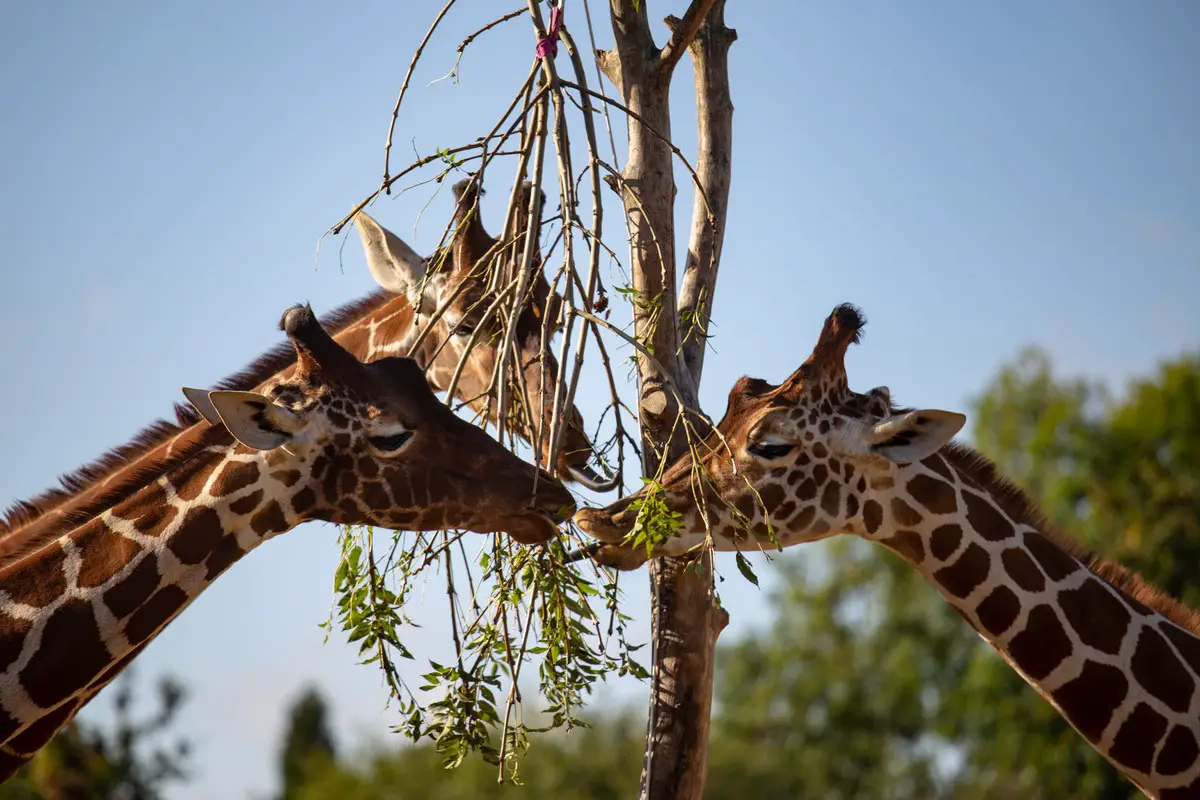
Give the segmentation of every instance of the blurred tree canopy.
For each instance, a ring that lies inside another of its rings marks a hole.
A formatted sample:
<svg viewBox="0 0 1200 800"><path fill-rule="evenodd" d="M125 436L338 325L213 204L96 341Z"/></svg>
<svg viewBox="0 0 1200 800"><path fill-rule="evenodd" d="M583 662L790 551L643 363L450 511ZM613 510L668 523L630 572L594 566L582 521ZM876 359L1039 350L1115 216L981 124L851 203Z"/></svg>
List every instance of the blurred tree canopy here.
<svg viewBox="0 0 1200 800"><path fill-rule="evenodd" d="M719 648L707 797L714 798L945 798L949 800L1093 798L1120 800L1141 796L1013 672L913 571L884 549L847 539L790 552L776 561L774 587L766 597L775 611L772 625ZM1047 354L1031 348L1005 367L972 405L974 444L1039 501L1051 521L1195 607L1200 607L1200 581L1193 566L1200 558L1200 357L1186 356L1165 364L1149 379L1131 384L1118 401L1093 382L1056 377ZM474 758L449 772L429 747L379 751L350 764L327 761L295 798L483 798L514 796L599 800L630 797L638 780L645 724L637 718L600 714L594 728L540 739L520 768L524 788L497 785L494 767Z"/></svg>
<svg viewBox="0 0 1200 800"><path fill-rule="evenodd" d="M171 733L177 713L186 698L186 692L178 682L168 677L160 679L153 687L156 706L148 715L136 716L134 708L142 702L135 669L127 669L102 696L112 699L116 719L110 729L76 719L63 730L9 781L0 786L0 800L160 800L168 783L186 780L189 743Z"/></svg>
<svg viewBox="0 0 1200 800"><path fill-rule="evenodd" d="M329 720L328 706L323 696L314 687L308 687L290 707L289 719L279 757L280 778L281 786L280 800L296 800L304 786L315 772L321 771L336 758L336 747Z"/></svg>

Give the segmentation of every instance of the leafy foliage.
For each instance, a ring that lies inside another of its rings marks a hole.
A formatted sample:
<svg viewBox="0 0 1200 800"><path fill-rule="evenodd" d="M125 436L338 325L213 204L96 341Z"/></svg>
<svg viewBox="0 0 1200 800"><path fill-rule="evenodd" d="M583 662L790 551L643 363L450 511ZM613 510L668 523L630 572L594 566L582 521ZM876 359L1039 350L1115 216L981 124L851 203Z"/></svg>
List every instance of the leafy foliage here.
<svg viewBox="0 0 1200 800"><path fill-rule="evenodd" d="M341 534L342 558L335 575L335 607L338 624L359 647L363 664L378 664L404 721L394 729L415 741L432 740L444 767L458 767L471 752L479 752L488 763L501 765L501 779L514 781L531 732L578 725L578 712L597 680L612 673L646 677L647 671L632 658L636 648L625 641L626 617L618 612L616 582L603 572L593 581L563 563L565 552L560 542L536 550L515 545L507 537L495 536L473 559L467 556L463 534L390 534L386 557L376 551L374 530L347 530ZM451 608L450 628L455 659L445 664L431 660L420 687L407 687L395 665L397 659L415 659L403 642L403 631L414 624L403 612L404 605L429 569L442 566ZM537 662L537 685L546 724L541 727L527 725L519 684L526 662Z"/></svg>

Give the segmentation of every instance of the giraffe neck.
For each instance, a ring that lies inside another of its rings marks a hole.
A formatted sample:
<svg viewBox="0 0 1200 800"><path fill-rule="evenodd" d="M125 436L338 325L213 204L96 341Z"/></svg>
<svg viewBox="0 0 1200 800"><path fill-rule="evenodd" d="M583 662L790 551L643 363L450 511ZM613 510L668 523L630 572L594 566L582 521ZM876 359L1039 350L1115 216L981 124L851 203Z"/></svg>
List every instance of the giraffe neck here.
<svg viewBox="0 0 1200 800"><path fill-rule="evenodd" d="M1152 797L1193 797L1200 786L1200 642L1186 609L1156 593L1117 566L1102 564L1077 552L1052 532L1025 498L976 455L952 446L920 463L907 465L889 478L875 481L863 504L864 535L896 551L918 571L992 647L1100 753Z"/></svg>
<svg viewBox="0 0 1200 800"><path fill-rule="evenodd" d="M177 460L170 469L105 512L49 542L23 558L0 566L0 768L30 754L71 718L81 704L118 674L131 659L227 568L261 542L298 524L304 507L303 491L292 489L302 477L293 464L284 469L272 466L273 454L254 452L235 444L224 429L200 425L183 444L192 455Z"/></svg>

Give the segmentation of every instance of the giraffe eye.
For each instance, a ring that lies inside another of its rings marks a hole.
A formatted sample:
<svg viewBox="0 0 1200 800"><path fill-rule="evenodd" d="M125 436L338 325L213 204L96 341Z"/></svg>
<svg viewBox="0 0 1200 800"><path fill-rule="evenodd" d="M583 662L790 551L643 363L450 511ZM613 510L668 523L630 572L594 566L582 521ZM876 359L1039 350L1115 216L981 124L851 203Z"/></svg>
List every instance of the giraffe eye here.
<svg viewBox="0 0 1200 800"><path fill-rule="evenodd" d="M384 436L376 436L368 437L368 441L376 448L382 451L395 451L400 449L412 436L414 432L408 431L402 431L395 434Z"/></svg>
<svg viewBox="0 0 1200 800"><path fill-rule="evenodd" d="M753 455L766 460L772 460L780 458L788 454L794 449L794 445L788 444L771 444L758 442L749 445L746 450Z"/></svg>

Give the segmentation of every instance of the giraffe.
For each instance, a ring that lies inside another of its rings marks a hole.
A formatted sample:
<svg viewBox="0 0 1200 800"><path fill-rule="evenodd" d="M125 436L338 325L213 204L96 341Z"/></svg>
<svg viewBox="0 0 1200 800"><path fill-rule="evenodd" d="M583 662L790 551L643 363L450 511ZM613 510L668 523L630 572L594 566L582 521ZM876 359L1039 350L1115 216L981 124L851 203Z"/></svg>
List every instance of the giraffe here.
<svg viewBox="0 0 1200 800"><path fill-rule="evenodd" d="M0 780L10 776L101 687L109 682L179 613L234 562L266 540L311 519L405 530L434 530L451 527L480 532L504 532L526 545L545 542L558 532L558 522L575 509L571 493L550 474L520 460L482 430L461 419L435 397L418 365L408 358L390 357L364 364L329 336L306 305L289 308L279 322L296 352L296 370L263 393L223 390L210 391L205 401L220 422L193 426L154 473L143 475L139 488L92 519L32 538L19 531L20 545L0 563Z"/></svg>
<svg viewBox="0 0 1200 800"><path fill-rule="evenodd" d="M487 297L482 274L473 270L495 242L481 226L474 193L467 190L469 178L454 185L456 234L448 248L424 260L405 243L362 211L356 219L369 267L382 289L335 311L323 322L342 346L364 361L407 353L419 333L414 314L419 307L429 313L460 284L466 289L413 355L435 387L444 391L462 353L450 345L472 332L467 295L477 302ZM203 408L177 404L174 421L159 420L137 434L130 442L60 478L60 485L28 500L18 500L0 519L0 558L8 551L11 534L24 527L52 528L70 520L81 521L104 510L120 486L137 486L136 476L157 469L204 418L206 393L197 390L193 398ZM554 309L557 300L546 284L538 259L533 302L522 306L517 328L526 334L517 342L528 397L548 426L552 407L541 398L553 396L558 364L537 333L547 308ZM593 455L579 411L572 407L556 462L556 475L602 493L615 487L617 478L602 478L587 464ZM290 347L282 344L218 386L222 389L264 389L291 374L295 359ZM455 394L481 410L495 359L495 337L480 337L469 355ZM451 256L446 278L432 281L414 307L408 292L430 264L439 265L445 255ZM527 207L532 185L526 182L518 198L521 208ZM517 424L516 432L528 439L533 436L528 425ZM510 237L519 243L526 230L518 224ZM545 361L545 385L538 366ZM543 443L542 456L547 456L547 443Z"/></svg>
<svg viewBox="0 0 1200 800"><path fill-rule="evenodd" d="M860 394L849 390L843 358L850 344L859 340L865 320L854 306L841 305L827 320L811 356L780 385L744 377L731 390L725 415L698 450L668 467L661 480L663 502L682 515L681 533L653 548L652 556L680 555L705 544L707 529L717 550L775 549L846 532L882 544L907 562L1037 691L1096 749L1150 798L1200 797L1200 616L1145 584L1135 575L1082 550L1078 543L1051 528L1033 503L979 454L951 440L966 421L962 414L939 410L895 408L885 386ZM593 557L618 568L634 568L646 559L646 550L621 544L637 519L636 501L648 488L601 509L580 509L577 524L603 543Z"/></svg>

